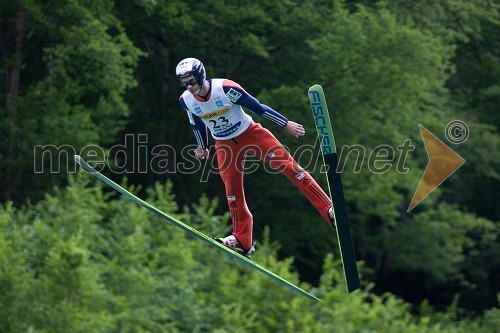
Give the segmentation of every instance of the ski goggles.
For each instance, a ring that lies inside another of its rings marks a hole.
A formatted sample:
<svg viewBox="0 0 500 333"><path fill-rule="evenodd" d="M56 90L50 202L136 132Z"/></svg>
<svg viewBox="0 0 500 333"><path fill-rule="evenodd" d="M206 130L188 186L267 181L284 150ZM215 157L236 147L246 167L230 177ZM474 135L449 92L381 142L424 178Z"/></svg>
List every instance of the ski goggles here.
<svg viewBox="0 0 500 333"><path fill-rule="evenodd" d="M192 78L192 79L188 81L183 81L181 78L180 82L181 86L184 86L182 87L187 88L189 85L193 86L198 83L197 79L196 78Z"/></svg>

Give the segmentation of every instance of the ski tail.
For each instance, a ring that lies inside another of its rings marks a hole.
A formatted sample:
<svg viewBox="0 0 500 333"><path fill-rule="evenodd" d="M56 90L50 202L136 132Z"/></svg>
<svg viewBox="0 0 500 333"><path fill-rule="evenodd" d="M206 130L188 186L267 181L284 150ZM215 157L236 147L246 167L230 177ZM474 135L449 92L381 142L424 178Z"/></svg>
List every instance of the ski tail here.
<svg viewBox="0 0 500 333"><path fill-rule="evenodd" d="M327 105L323 90L320 85L313 85L308 92L311 106L319 139L321 144L321 148L324 164L327 168L326 178L330 197L332 201L336 224L336 231L339 244L341 257L348 291L350 292L354 291L360 287L359 273L357 267L354 247L349 224L342 184L341 174L337 172L338 162L338 158L334 136Z"/></svg>

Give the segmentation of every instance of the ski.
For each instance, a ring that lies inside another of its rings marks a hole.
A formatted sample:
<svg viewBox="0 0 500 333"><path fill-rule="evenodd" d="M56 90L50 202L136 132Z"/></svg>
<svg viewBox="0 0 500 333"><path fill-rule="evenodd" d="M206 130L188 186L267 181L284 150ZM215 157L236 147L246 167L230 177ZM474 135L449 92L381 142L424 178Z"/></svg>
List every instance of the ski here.
<svg viewBox="0 0 500 333"><path fill-rule="evenodd" d="M341 176L337 171L338 159L335 142L327 105L323 90L320 85L315 85L309 88L308 93L318 135L321 145L321 150L324 164L327 169L326 178L329 192L333 205L336 224L336 230L340 251L348 292L351 293L360 287L360 283L355 254L346 208L342 185Z"/></svg>
<svg viewBox="0 0 500 333"><path fill-rule="evenodd" d="M292 290L304 296L313 301L320 301L320 299L302 289L272 272L246 257L230 249L199 231L162 211L131 193L93 168L78 155L74 155L74 159L77 164L81 166L84 171L93 175L135 203L145 208L188 233L215 248L219 249L240 262L264 274Z"/></svg>

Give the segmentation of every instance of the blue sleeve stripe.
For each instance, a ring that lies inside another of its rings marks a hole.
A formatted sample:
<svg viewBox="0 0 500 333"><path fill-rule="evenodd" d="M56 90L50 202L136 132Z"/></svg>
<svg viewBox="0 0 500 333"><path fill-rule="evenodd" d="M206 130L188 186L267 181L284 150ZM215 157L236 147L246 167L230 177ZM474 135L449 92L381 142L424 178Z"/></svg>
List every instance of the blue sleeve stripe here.
<svg viewBox="0 0 500 333"><path fill-rule="evenodd" d="M262 118L263 117L278 125L282 127L286 126L287 122L287 119L283 117L283 118L276 115L277 114L272 114L266 111L262 114Z"/></svg>
<svg viewBox="0 0 500 333"><path fill-rule="evenodd" d="M208 148L208 138L206 125L204 123L199 117L194 114L190 112L182 96L181 95L179 101L181 105L186 111L190 120L191 126L197 142L200 147L204 148Z"/></svg>
<svg viewBox="0 0 500 333"><path fill-rule="evenodd" d="M203 148L207 148L208 144L207 139L206 141L206 136L205 134L205 139L204 141L204 136L202 131L195 129L193 129L193 132L195 136L197 142L199 146Z"/></svg>
<svg viewBox="0 0 500 333"><path fill-rule="evenodd" d="M195 136L197 142L199 146L203 148L207 148L208 146L208 139L207 128L203 121L197 116L193 114L190 115L193 119L195 124L191 124L191 127Z"/></svg>
<svg viewBox="0 0 500 333"><path fill-rule="evenodd" d="M202 142L203 143L201 138L201 134L199 130L193 130L193 132L195 136L197 142L199 146L202 146Z"/></svg>

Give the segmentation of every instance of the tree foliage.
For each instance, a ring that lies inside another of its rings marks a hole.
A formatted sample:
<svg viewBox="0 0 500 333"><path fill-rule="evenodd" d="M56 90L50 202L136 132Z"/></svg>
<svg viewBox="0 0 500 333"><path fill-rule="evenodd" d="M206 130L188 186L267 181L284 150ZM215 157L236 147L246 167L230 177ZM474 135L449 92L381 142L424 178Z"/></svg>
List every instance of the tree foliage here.
<svg viewBox="0 0 500 333"><path fill-rule="evenodd" d="M91 177L82 172L70 178L69 185L56 191L37 203L15 208L9 203L0 208L0 332L7 332L232 332L236 330L246 332L328 332L332 331L353 332L496 332L498 311L492 310L477 319L459 319L457 309L451 306L444 314L437 314L428 308L413 316L409 304L391 294L375 295L370 286L347 296L339 261L329 254L325 260L320 284L316 288L301 283L324 301L315 303L282 287L274 281L194 239L168 223L122 197L118 198L104 192L99 183L90 186ZM171 183L149 188L148 200L169 213L190 223L209 218L220 224L227 222L227 216L219 216L209 213L213 203L204 199L199 202L196 210L187 210L179 214ZM277 260L277 244L267 229L265 238L255 259L290 281L300 283L293 266L293 259Z"/></svg>
<svg viewBox="0 0 500 333"><path fill-rule="evenodd" d="M0 178L4 185L1 198L15 200L37 195L36 186L46 186L54 181L41 173L35 173L35 165L44 166L53 161L48 155L36 154L35 145L48 146L54 160L58 159L59 146L71 147L69 155L90 143L109 144L124 125L124 121L130 110L124 99L125 91L135 85L133 70L141 53L130 41L121 22L113 13L113 1L58 1L47 4L36 1L10 1L1 5L3 27L0 44L3 52L1 71L4 79L1 84L0 113L2 120L0 127L0 139L5 143L0 150L1 173Z"/></svg>
<svg viewBox="0 0 500 333"><path fill-rule="evenodd" d="M0 200L4 202L1 238L2 288L2 324L14 331L59 329L128 331L232 331L231 323L243 330L289 330L332 331L325 318L336 318L340 331L395 330L405 324L409 330L452 330L449 325L494 328L496 309L485 313L478 322L459 324L461 307L481 313L498 306L498 246L500 140L498 136L499 28L498 5L490 0L388 1L183 1L175 0L91 1L14 1L0 3L1 18L0 109ZM208 250L130 205L67 175L72 172L71 154L101 149L103 172L113 172L137 192L206 233L226 234L230 227L222 184L217 174L213 157L203 164L187 155L194 138L177 97L183 92L173 76L176 63L188 55L201 58L210 77L230 77L264 103L305 126L308 133L299 141L257 116L253 118L270 128L322 185L327 188L306 90L316 82L324 86L343 167L342 175L356 250L366 285L360 297L344 298L338 277L330 278L339 253L336 238L303 196L282 176L269 174L262 165L246 177L246 195L255 220L255 239L273 238L262 249L262 261L296 281L307 281L335 305L335 309L317 308L298 300L262 291L275 286L251 272L227 270L225 266L234 264L204 253ZM417 125L422 123L467 161L462 167L410 213L405 212L428 161ZM449 121L458 119L468 124L469 138L461 145L451 145L444 132ZM158 172L150 167L160 150L167 152L168 167ZM231 295L244 276L249 284L239 297L249 302L236 304ZM379 148L388 150L386 170L373 160ZM408 314L406 300L424 313L416 319ZM123 151L127 160L116 151L126 145L127 134L137 140ZM426 314L427 304L449 312ZM403 155L402 148L408 141L414 149ZM299 308L312 311L296 319ZM392 323L384 327L378 313ZM360 314L347 311L350 306L359 308ZM32 298L38 300L33 308L26 302ZM116 166L133 166L131 173ZM390 315L376 306L390 308Z"/></svg>

